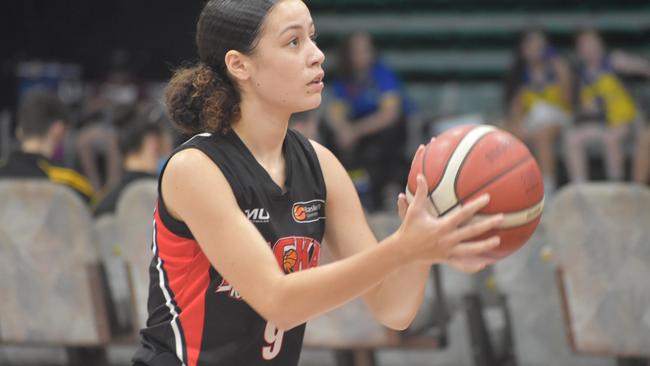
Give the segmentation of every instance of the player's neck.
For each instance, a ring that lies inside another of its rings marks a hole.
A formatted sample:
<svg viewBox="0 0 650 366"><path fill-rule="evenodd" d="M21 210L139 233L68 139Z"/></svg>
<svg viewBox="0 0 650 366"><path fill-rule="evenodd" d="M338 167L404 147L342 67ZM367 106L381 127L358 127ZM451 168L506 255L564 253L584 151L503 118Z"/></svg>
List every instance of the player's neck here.
<svg viewBox="0 0 650 366"><path fill-rule="evenodd" d="M290 115L284 111L274 110L257 102L243 100L241 106L241 119L233 125L233 129L258 161L264 165L275 165L282 160L282 148L288 126L288 122Z"/></svg>

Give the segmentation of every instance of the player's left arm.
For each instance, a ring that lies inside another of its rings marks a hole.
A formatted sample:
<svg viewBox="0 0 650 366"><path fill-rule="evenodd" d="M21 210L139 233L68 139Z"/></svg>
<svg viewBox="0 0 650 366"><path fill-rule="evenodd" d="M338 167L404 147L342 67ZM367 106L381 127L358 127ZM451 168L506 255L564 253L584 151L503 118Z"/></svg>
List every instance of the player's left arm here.
<svg viewBox="0 0 650 366"><path fill-rule="evenodd" d="M326 211L327 219L325 237L327 244L336 260L345 258L378 245L378 242L368 225L357 193L346 171L334 155L320 144L312 142L318 156L323 173L327 190ZM408 327L414 318L423 300L425 287L430 269L429 265L416 265L410 264L399 268L392 273L383 281L363 295L363 299L369 307L375 318L387 327L402 330ZM402 211L406 210L404 199L401 204ZM367 263L368 267L375 264Z"/></svg>

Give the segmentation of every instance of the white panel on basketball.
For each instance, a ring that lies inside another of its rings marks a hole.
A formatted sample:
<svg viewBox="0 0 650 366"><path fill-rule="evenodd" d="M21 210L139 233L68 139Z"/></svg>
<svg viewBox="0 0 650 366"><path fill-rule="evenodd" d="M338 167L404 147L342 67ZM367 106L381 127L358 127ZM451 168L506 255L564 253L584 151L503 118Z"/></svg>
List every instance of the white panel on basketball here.
<svg viewBox="0 0 650 366"><path fill-rule="evenodd" d="M435 211L442 213L447 211L458 204L459 200L455 191L455 181L461 167L463 161L474 145L485 135L496 130L495 127L482 125L475 128L468 132L462 139L450 157L447 166L437 187L431 194L430 199L434 206Z"/></svg>
<svg viewBox="0 0 650 366"><path fill-rule="evenodd" d="M414 201L414 194L412 194L407 186L405 190L406 199L409 204ZM427 209L430 214L438 218L439 214L433 205L429 204L428 206L427 204Z"/></svg>
<svg viewBox="0 0 650 366"><path fill-rule="evenodd" d="M504 214L504 220L501 225L498 226L498 229L507 229L525 225L532 222L540 216L542 212L544 205L544 201L543 198L540 202L530 207L520 211L512 212ZM485 219L491 215L480 214L476 214L470 222L471 223Z"/></svg>

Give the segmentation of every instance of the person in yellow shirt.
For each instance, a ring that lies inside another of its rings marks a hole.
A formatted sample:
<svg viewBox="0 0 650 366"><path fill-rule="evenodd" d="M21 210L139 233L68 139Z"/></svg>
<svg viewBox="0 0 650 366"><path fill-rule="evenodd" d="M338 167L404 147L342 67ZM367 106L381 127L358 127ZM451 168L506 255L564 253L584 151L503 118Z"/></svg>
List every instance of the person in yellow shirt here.
<svg viewBox="0 0 650 366"><path fill-rule="evenodd" d="M21 148L11 152L7 161L0 165L0 179L18 179L22 178L37 179L46 179L52 182L66 186L76 192L82 200L89 204L94 194L93 188L85 177L73 170L55 165L51 160L55 148L62 142L64 137L65 125L68 119L68 113L64 104L54 93L39 89L29 91L24 97L19 108L17 133Z"/></svg>
<svg viewBox="0 0 650 366"><path fill-rule="evenodd" d="M576 123L565 134L565 151L568 171L571 181L576 182L586 181L588 177L586 150L588 144L600 143L603 147L607 178L611 180L622 180L624 176L624 162L623 141L630 134L633 124L641 116L633 99L618 76L618 73L635 73L650 76L650 63L642 59L618 51L607 53L602 39L596 30L589 29L579 32L576 38L576 47L579 60L579 87L577 96Z"/></svg>
<svg viewBox="0 0 650 366"><path fill-rule="evenodd" d="M545 35L541 30L533 29L524 33L516 51L512 68L506 84L505 93L506 108L510 109L506 128L523 140L530 144L539 163L544 177L544 184L547 197L551 195L555 188L556 182L555 145L560 132L564 126L568 125L571 119L570 100L571 75L569 67L562 57L549 44Z"/></svg>

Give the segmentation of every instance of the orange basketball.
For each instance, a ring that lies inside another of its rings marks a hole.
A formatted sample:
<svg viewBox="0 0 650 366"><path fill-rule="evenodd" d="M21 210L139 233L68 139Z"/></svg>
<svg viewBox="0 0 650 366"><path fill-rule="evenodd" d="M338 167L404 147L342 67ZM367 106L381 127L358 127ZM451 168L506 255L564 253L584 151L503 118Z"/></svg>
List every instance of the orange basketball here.
<svg viewBox="0 0 650 366"><path fill-rule="evenodd" d="M457 208L464 203L485 193L489 193L491 198L490 203L475 216L479 219L484 215L504 213L504 221L499 228L472 240L482 239L498 234L502 240L500 246L485 255L495 258L503 258L520 248L532 235L539 223L544 203L544 191L542 175L536 162L525 145L510 133L488 125L464 125L445 132L430 143L414 157L408 180L406 192L409 203L413 198L417 187L416 178L421 172L426 178L429 189L429 209L432 214L441 216Z"/></svg>
<svg viewBox="0 0 650 366"><path fill-rule="evenodd" d="M290 273L294 271L294 267L297 261L297 253L294 249L290 249L284 253L283 260L283 268L285 272L286 273Z"/></svg>

